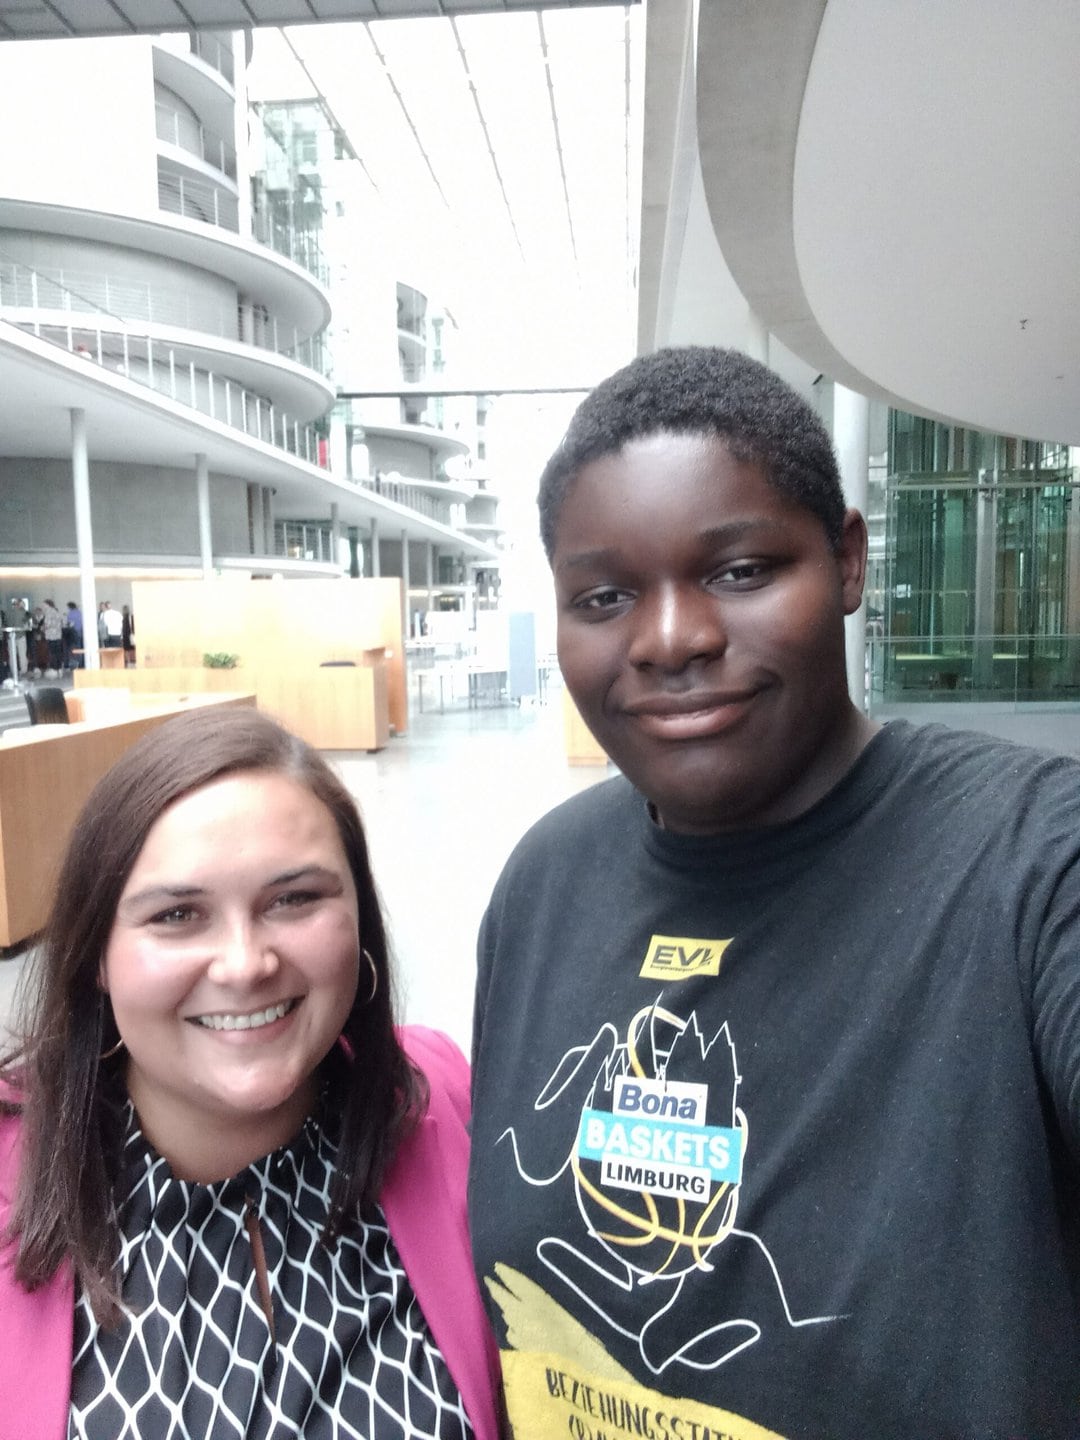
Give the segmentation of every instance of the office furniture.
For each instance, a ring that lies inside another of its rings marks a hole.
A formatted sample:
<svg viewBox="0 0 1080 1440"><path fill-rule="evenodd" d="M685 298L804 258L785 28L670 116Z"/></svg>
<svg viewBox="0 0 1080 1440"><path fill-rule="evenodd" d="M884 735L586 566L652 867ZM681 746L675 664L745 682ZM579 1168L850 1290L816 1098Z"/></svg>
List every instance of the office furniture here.
<svg viewBox="0 0 1080 1440"><path fill-rule="evenodd" d="M386 666L382 650L360 652L359 664L326 668L312 664L301 677L279 664L247 665L232 670L190 666L137 666L118 673L73 671L74 697L87 690L106 691L113 686L129 692L134 701L158 692L195 695L237 690L254 694L257 706L318 749L378 751L389 743L389 715Z"/></svg>
<svg viewBox="0 0 1080 1440"><path fill-rule="evenodd" d="M243 688L255 690L259 706L318 748L375 749L386 743L389 733L404 734L409 726L400 579L255 581L233 576L209 580L136 581L131 604L139 626L139 666L125 672L120 682L139 689L145 682L130 677L165 668L204 672L203 654L222 651L239 657L239 670L216 672L224 676L244 674ZM326 727L319 727L316 695L328 700L335 714ZM323 661L353 661L356 674L350 677L348 665L323 671ZM353 733L341 724L351 708L359 707ZM376 705L383 713L363 710ZM193 679L191 688L204 688Z"/></svg>
<svg viewBox="0 0 1080 1440"><path fill-rule="evenodd" d="M133 743L172 716L196 705L254 705L254 695L233 693L179 698L159 696L151 703L132 706L126 713L102 720L32 726L4 731L0 748L0 948L16 944L40 930L48 914L54 882L74 821L98 780Z"/></svg>

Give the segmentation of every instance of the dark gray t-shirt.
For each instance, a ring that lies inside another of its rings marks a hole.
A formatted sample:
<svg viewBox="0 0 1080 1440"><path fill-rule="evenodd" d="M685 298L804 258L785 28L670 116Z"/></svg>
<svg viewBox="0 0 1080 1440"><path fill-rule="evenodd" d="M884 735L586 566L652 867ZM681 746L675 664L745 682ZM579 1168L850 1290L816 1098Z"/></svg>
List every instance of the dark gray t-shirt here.
<svg viewBox="0 0 1080 1440"><path fill-rule="evenodd" d="M1077 1437L1080 1424L1080 764L971 735L895 722L880 733L832 794L790 826L707 839L667 834L651 824L642 798L621 778L600 785L553 811L522 840L501 877L482 929L476 1022L471 1220L478 1267L503 1349L509 1408L519 1437L569 1434L579 1440L754 1440L772 1434L811 1440Z"/></svg>

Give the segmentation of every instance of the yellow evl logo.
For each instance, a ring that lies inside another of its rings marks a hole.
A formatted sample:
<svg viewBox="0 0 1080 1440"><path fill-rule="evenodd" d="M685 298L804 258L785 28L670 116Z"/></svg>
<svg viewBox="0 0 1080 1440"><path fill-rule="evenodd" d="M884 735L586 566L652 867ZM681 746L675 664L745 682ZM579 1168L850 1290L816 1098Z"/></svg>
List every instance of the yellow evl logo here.
<svg viewBox="0 0 1080 1440"><path fill-rule="evenodd" d="M723 954L732 939L703 939L653 935L640 972L641 977L660 981L679 980L701 975L718 976Z"/></svg>

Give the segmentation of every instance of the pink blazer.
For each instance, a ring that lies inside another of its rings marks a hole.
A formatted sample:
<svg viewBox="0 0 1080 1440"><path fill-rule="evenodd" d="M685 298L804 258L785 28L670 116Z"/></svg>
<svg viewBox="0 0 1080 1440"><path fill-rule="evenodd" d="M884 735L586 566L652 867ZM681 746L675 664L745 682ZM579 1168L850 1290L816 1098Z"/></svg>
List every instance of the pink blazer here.
<svg viewBox="0 0 1080 1440"><path fill-rule="evenodd" d="M409 1056L427 1076L431 1093L429 1109L415 1132L401 1146L388 1173L380 1199L395 1244L429 1326L460 1391L478 1440L498 1440L498 1354L483 1308L472 1264L466 1218L466 1188L468 1153L469 1082L467 1062L446 1035L420 1027L408 1027L399 1036ZM0 1440L65 1440L70 1400L74 1296L72 1274L65 1268L47 1285L30 1295L15 1283L12 1271L13 1245L0 1246ZM0 1233L7 1225L14 1196L19 1122L15 1118L0 1119Z"/></svg>

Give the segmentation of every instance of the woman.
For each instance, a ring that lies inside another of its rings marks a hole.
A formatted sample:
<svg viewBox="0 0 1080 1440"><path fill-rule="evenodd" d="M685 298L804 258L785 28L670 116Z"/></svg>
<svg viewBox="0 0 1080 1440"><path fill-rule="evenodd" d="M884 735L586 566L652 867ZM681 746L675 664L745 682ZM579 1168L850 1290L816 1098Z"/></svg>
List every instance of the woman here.
<svg viewBox="0 0 1080 1440"><path fill-rule="evenodd" d="M348 793L315 752L256 711L202 710L169 721L130 750L96 788L73 831L36 975L39 983L26 1040L0 1067L6 1118L0 1120L0 1418L0 1431L28 1440L101 1440L365 1435L494 1440L496 1360L471 1269L464 1215L468 1073L459 1051L434 1031L393 1031L386 938L360 820Z"/></svg>

